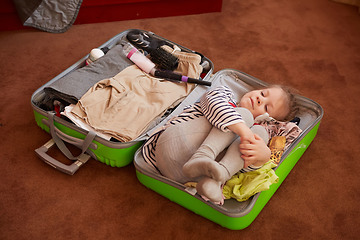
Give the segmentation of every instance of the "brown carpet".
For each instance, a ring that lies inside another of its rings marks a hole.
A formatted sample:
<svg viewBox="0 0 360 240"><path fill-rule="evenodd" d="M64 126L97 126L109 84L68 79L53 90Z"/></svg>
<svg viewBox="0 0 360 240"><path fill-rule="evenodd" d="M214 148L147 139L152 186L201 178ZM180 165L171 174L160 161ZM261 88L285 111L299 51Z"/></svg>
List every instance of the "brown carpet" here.
<svg viewBox="0 0 360 240"><path fill-rule="evenodd" d="M83 25L74 25L68 32L61 34L52 34L30 29L0 33L1 56L0 61L0 84L2 92L0 96L1 163L0 184L0 239L331 239L356 239L360 234L360 191L358 185L360 181L360 170L357 156L360 156L360 137L357 125L359 121L360 71L360 16L356 7L325 0L279 1L223 0L223 12L198 15ZM133 164L123 168L113 168L94 160L90 161L73 176L69 176L53 169L38 159L33 150L49 140L49 135L36 125L30 103L31 94L38 88L87 54L91 49L100 45L115 35L129 28L149 30L182 45L203 53L214 62L215 72L224 68L238 69L268 82L285 84L297 88L302 94L316 101L324 108L325 114L317 136L279 189L252 224L246 229L239 231L228 230L174 203L146 188L137 180Z"/></svg>

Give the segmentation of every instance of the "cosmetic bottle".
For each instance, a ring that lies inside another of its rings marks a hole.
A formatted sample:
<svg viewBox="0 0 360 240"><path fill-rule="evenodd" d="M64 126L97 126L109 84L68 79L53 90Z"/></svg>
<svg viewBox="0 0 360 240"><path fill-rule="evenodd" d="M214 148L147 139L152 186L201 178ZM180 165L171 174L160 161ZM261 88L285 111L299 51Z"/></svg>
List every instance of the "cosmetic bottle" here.
<svg viewBox="0 0 360 240"><path fill-rule="evenodd" d="M94 62L98 59L105 55L105 54L101 49L95 48L93 49L92 49L90 53L88 58L86 60L86 65L88 65Z"/></svg>
<svg viewBox="0 0 360 240"><path fill-rule="evenodd" d="M155 70L155 65L152 61L139 51L139 50L129 43L127 43L123 48L123 50L127 58L129 59L133 62L141 69L145 72L153 75Z"/></svg>

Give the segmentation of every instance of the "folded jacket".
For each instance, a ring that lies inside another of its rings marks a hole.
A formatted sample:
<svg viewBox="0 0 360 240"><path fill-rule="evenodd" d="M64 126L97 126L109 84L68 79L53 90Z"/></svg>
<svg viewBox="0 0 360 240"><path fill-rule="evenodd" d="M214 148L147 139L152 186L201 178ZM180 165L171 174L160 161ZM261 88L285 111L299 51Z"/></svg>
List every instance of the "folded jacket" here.
<svg viewBox="0 0 360 240"><path fill-rule="evenodd" d="M100 81L91 88L79 101L72 110L72 112L96 130L111 135L115 138L123 142L127 142L135 139L143 133L155 118L161 115L170 107L172 107L184 98L190 93L194 86L193 84L181 83L176 83L155 78L143 72L135 65L128 67L112 78L105 79Z"/></svg>

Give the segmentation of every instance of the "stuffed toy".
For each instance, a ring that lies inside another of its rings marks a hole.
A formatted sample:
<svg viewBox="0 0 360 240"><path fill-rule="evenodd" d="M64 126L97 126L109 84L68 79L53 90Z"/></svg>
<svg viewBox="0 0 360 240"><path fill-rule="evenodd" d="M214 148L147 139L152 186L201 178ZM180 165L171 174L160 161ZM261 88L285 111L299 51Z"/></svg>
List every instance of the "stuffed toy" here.
<svg viewBox="0 0 360 240"><path fill-rule="evenodd" d="M286 142L286 137L284 136L276 136L272 137L269 143L269 147L271 151L271 154L270 161L276 164L277 166L280 162L281 158L284 151L285 146Z"/></svg>

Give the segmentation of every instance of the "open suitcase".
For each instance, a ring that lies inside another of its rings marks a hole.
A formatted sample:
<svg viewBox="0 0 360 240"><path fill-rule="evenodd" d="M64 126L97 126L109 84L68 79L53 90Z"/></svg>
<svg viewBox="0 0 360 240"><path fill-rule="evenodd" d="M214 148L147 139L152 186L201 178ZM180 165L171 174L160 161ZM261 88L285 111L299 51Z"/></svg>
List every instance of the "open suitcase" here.
<svg viewBox="0 0 360 240"><path fill-rule="evenodd" d="M323 110L321 106L315 102L303 96L298 96L298 101L301 109L298 118L300 118L299 128L302 130L300 135L291 144L285 151L282 156L279 164L275 169L275 173L279 177L279 181L271 185L269 190L257 193L246 201L239 202L234 199L229 199L221 206L205 200L191 188L167 178L163 176L151 165L145 162L141 152L141 148L136 152L134 160L137 177L142 184L173 201L198 214L224 227L235 230L243 229L252 223L252 222L270 199L300 158L314 138L317 132L323 114ZM211 78L212 85L210 89L223 85L230 87L236 93L245 93L251 88L255 88L268 85L268 84L251 76L239 71L231 69L225 69L215 73ZM182 108L199 100L200 96L194 92L189 95L178 108Z"/></svg>
<svg viewBox="0 0 360 240"><path fill-rule="evenodd" d="M113 167L122 167L130 164L133 160L136 151L148 136L147 132L145 132L137 138L131 141L123 142L106 139L97 135L94 132L85 130L72 122L57 115L52 105L50 109L44 102L48 101L48 93L45 91L50 87L57 86L64 78L75 73L77 78L80 74L84 74L83 70L86 65L86 60L90 57L87 55L81 59L67 69L35 91L31 98L31 102L36 122L39 127L50 133L51 139L42 146L35 150L36 154L45 162L57 169L65 173L72 175L91 157L101 162ZM194 51L179 45L148 31L133 29L129 29L120 33L97 48L101 49L106 48L111 50L105 56L119 47L119 43L129 42L126 36L131 31L136 30L146 34L154 39L165 41L171 45L175 45L181 49L181 51L194 53ZM47 152L55 144L66 157L73 161L71 165L52 158ZM124 54L123 58L128 62L122 66L118 66L111 62L112 66L104 68L114 73L112 75L98 77L97 81L109 77L113 77L116 73L133 64ZM206 64L201 75L204 81L209 78L213 70L213 63L207 58L199 53L202 58L201 62ZM178 108L174 107L166 112L161 118L156 120L156 127L165 123L171 115L181 112ZM74 156L67 146L69 144L81 149L82 153L78 156ZM198 93L197 95L206 90L205 86L194 87L193 91ZM66 96L66 104L71 101L73 97ZM70 83L79 86L77 82ZM119 55L123 55L123 53L115 52ZM111 58L117 60L118 56ZM150 128L146 130L151 132ZM55 101L52 97L51 101ZM74 89L74 86L69 87Z"/></svg>
<svg viewBox="0 0 360 240"><path fill-rule="evenodd" d="M45 88L65 76L85 66L85 61L89 57L87 55L69 68L41 87L33 94L31 100L36 122L43 129L51 134L51 140L35 151L42 160L61 171L72 175L91 157L113 167L121 167L129 164L134 160L137 178L142 184L160 194L192 211L226 228L237 230L242 229L251 224L290 172L315 137L323 115L323 110L319 104L303 96L298 96L298 101L301 107L299 127L303 130L300 135L283 154L279 165L274 169L279 181L275 184L271 185L270 189L256 194L247 201L239 202L233 199L226 200L222 206L206 201L199 195L184 185L164 177L152 166L144 161L141 151L141 147L146 139L159 127L165 124L168 120L182 112L185 106L195 103L208 90L224 84L229 87L236 93L243 93L251 89L268 85L264 82L238 70L228 69L221 70L213 75L213 63L208 58L203 57L209 67L202 74L203 80L212 82L211 88L200 85L196 86L186 98L175 108L162 118L160 122L133 141L124 143L106 140L90 131L87 131L64 119L54 115L54 111L50 111L43 108L40 103L46 98ZM67 149L63 149L64 142L72 144L81 149L83 153L75 158L74 164L66 165L53 158L46 153L55 143L66 156ZM98 48L107 47L112 49L120 40L124 40L129 29L117 35ZM142 31L156 38L168 41L170 43L175 44L150 32ZM177 44L183 51L194 52Z"/></svg>

